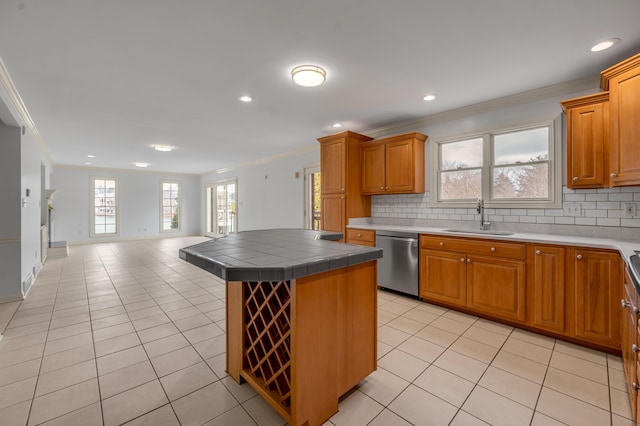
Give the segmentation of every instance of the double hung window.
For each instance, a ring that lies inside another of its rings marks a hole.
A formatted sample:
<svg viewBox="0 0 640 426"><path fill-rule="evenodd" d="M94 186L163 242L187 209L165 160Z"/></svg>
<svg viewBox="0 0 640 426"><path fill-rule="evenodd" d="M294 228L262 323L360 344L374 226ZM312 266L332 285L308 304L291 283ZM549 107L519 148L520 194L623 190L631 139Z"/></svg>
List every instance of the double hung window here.
<svg viewBox="0 0 640 426"><path fill-rule="evenodd" d="M561 140L558 134L558 123L552 122L524 128L513 129L497 132L491 132L453 140L437 141L432 145L431 205L442 207L468 207L474 205L479 198L483 199L485 204L493 207L516 208L530 207L537 208L552 208L561 206L561 181L560 148Z"/></svg>

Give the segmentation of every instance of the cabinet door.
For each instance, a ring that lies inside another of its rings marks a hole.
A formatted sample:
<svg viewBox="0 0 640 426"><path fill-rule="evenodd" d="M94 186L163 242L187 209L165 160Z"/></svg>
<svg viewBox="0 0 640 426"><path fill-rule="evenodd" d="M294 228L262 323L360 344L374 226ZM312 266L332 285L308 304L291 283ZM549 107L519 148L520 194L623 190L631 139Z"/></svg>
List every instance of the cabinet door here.
<svg viewBox="0 0 640 426"><path fill-rule="evenodd" d="M466 306L467 289L466 278L466 256L462 253L428 250L421 250L420 269L420 295L423 299L444 302L451 305Z"/></svg>
<svg viewBox="0 0 640 426"><path fill-rule="evenodd" d="M344 193L346 184L346 136L321 143L321 193Z"/></svg>
<svg viewBox="0 0 640 426"><path fill-rule="evenodd" d="M525 273L525 262L509 260L499 258L479 256L467 256L467 308L483 313L513 321L525 321L526 280Z"/></svg>
<svg viewBox="0 0 640 426"><path fill-rule="evenodd" d="M345 226L345 196L341 194L331 194L327 195L322 195L321 200L321 229L323 230L339 232L344 232Z"/></svg>
<svg viewBox="0 0 640 426"><path fill-rule="evenodd" d="M608 102L600 102L593 104L576 107L567 110L567 187L572 188L602 188L608 185L608 178L605 167L605 148L608 143Z"/></svg>
<svg viewBox="0 0 640 426"><path fill-rule="evenodd" d="M369 194L379 194L385 192L385 148L384 144L373 144L369 142L361 145L362 177L362 193Z"/></svg>
<svg viewBox="0 0 640 426"><path fill-rule="evenodd" d="M640 54L624 65L625 71L612 78L609 83L611 120L610 128L611 158L611 181L614 186L640 185L640 151L637 146L640 136L640 83Z"/></svg>
<svg viewBox="0 0 640 426"><path fill-rule="evenodd" d="M531 325L540 328L561 333L565 331L565 251L563 247L536 245L529 246L528 283L529 294L528 301L528 311Z"/></svg>
<svg viewBox="0 0 640 426"><path fill-rule="evenodd" d="M621 333L621 348L624 368L626 376L629 395L632 409L632 413L636 414L638 392L634 389L632 385L636 380L637 356L634 350L634 345L637 345L637 308L635 304L635 298L631 296L635 293L635 289L629 278L627 273L625 273L625 279L623 287L623 299L622 301L624 305L620 319Z"/></svg>
<svg viewBox="0 0 640 426"><path fill-rule="evenodd" d="M573 264L574 271L575 311L575 329L576 336L591 342L619 349L620 345L620 283L622 282L620 257L618 253L576 248L572 250L574 255Z"/></svg>
<svg viewBox="0 0 640 426"><path fill-rule="evenodd" d="M409 192L413 191L415 187L414 176L414 166L413 139L409 139L385 143L386 151L386 158L385 162L386 176L386 181L385 188L387 192Z"/></svg>

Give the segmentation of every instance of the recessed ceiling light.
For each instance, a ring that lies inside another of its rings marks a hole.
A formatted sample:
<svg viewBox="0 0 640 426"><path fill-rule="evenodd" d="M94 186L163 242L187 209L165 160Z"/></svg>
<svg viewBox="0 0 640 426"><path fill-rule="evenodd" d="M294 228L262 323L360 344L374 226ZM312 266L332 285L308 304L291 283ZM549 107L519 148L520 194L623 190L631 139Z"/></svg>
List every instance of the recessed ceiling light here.
<svg viewBox="0 0 640 426"><path fill-rule="evenodd" d="M424 96L423 100L427 101L431 101L435 99L435 95L431 94Z"/></svg>
<svg viewBox="0 0 640 426"><path fill-rule="evenodd" d="M337 128L343 127L342 126L342 124L340 123L334 123L332 126L332 127Z"/></svg>
<svg viewBox="0 0 640 426"><path fill-rule="evenodd" d="M87 165L91 165L93 163L89 162L86 162L83 164Z"/></svg>
<svg viewBox="0 0 640 426"><path fill-rule="evenodd" d="M90 154L86 156L89 158L95 158L95 155L92 155Z"/></svg>
<svg viewBox="0 0 640 426"><path fill-rule="evenodd" d="M590 50L593 52L597 52L605 50L620 42L620 38L614 38L606 40L600 42L593 46Z"/></svg>
<svg viewBox="0 0 640 426"><path fill-rule="evenodd" d="M149 163L139 162L135 162L134 164L136 167L145 168L149 166L150 165Z"/></svg>
<svg viewBox="0 0 640 426"><path fill-rule="evenodd" d="M326 71L320 67L315 65L302 65L296 67L292 69L291 73L292 79L295 83L301 86L308 87L314 87L322 84L326 79Z"/></svg>
<svg viewBox="0 0 640 426"><path fill-rule="evenodd" d="M251 102L252 100L253 99L249 96L244 95L246 96L241 96L239 99L243 102Z"/></svg>
<svg viewBox="0 0 640 426"><path fill-rule="evenodd" d="M158 151L167 152L171 151L176 148L175 147L168 145L163 145L155 144L151 146Z"/></svg>

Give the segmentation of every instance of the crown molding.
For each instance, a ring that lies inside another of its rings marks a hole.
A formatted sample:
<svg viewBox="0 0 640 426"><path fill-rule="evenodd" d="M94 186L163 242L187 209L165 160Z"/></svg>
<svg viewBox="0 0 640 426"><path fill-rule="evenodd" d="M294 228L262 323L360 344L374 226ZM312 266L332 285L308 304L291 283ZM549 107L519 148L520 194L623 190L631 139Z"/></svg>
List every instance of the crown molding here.
<svg viewBox="0 0 640 426"><path fill-rule="evenodd" d="M21 124L29 130L38 145L51 165L54 165L52 158L39 133L34 122L15 85L12 80L8 70L1 58L0 59L0 88L7 98L10 104L8 107L12 107L18 114ZM13 118L18 119L18 117Z"/></svg>
<svg viewBox="0 0 640 426"><path fill-rule="evenodd" d="M157 170L147 170L131 169L121 168L88 166L80 165L76 165L56 164L54 169L67 169L90 170L100 170L118 172L127 172L145 174L158 174L164 176L172 176L177 175L189 177L197 177L201 175L196 173L173 172Z"/></svg>
<svg viewBox="0 0 640 426"><path fill-rule="evenodd" d="M467 106L431 115L414 120L373 129L365 132L376 139L398 133L402 133L429 126L465 118L471 116L516 106L548 98L554 96L568 96L574 93L590 89L597 89L599 85L599 76L591 76L548 86Z"/></svg>

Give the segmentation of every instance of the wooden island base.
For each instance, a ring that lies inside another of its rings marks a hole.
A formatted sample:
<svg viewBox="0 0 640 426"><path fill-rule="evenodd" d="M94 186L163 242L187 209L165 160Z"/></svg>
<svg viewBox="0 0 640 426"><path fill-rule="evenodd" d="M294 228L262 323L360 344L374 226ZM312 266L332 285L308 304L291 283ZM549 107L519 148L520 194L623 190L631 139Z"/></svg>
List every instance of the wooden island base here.
<svg viewBox="0 0 640 426"><path fill-rule="evenodd" d="M227 325L227 371L237 383L246 381L291 425L321 425L338 411L338 399L377 368L377 315L376 260L285 281L228 281L226 293Z"/></svg>

